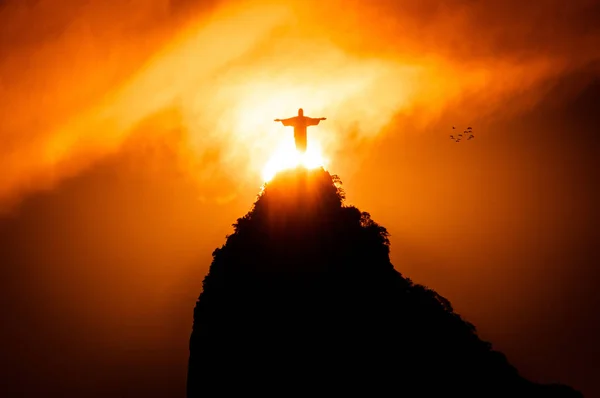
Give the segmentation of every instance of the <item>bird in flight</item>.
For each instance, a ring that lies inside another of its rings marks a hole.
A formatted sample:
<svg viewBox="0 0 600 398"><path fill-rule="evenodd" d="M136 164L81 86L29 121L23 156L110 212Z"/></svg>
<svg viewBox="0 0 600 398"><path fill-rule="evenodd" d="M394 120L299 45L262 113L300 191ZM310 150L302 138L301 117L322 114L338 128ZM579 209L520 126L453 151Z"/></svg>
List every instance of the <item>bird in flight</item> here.
<svg viewBox="0 0 600 398"><path fill-rule="evenodd" d="M476 136L474 136L472 127L467 127L461 134L460 131L456 137L453 133L450 135L450 139L456 142L460 142L463 137L464 136L462 135L467 136L467 140L470 140L474 138ZM456 130L456 126L454 124L451 129Z"/></svg>

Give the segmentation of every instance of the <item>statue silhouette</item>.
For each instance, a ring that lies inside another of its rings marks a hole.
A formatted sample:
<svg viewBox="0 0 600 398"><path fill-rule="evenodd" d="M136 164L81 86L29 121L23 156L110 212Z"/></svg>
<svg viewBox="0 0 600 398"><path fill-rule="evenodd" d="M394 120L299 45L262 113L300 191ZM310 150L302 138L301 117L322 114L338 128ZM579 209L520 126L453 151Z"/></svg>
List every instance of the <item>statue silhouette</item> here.
<svg viewBox="0 0 600 398"><path fill-rule="evenodd" d="M298 116L293 117L285 119L275 119L274 122L282 122L284 126L294 126L294 134L295 144L298 151L305 153L307 146L307 126L314 126L318 125L321 120L326 120L326 118L315 118L305 117L301 107L298 111Z"/></svg>

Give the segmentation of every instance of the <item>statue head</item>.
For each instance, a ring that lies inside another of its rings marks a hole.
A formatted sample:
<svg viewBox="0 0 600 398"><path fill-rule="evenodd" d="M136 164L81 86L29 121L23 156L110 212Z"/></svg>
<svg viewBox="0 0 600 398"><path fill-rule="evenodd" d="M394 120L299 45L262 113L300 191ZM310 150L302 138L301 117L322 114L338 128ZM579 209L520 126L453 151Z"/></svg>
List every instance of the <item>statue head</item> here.
<svg viewBox="0 0 600 398"><path fill-rule="evenodd" d="M303 110L301 107L298 111L298 116L303 116Z"/></svg>

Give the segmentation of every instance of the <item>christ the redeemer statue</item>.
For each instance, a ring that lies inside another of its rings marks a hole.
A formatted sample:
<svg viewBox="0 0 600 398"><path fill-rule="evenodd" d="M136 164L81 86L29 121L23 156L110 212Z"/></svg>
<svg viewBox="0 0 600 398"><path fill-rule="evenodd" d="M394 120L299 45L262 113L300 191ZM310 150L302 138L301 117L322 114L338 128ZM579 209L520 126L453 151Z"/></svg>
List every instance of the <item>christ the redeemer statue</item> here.
<svg viewBox="0 0 600 398"><path fill-rule="evenodd" d="M321 120L326 120L326 118L315 118L305 117L303 113L303 109L301 107L298 111L298 116L293 117L285 119L275 119L274 122L282 122L284 126L294 126L294 132L295 144L298 151L305 153L307 146L307 126L314 126L318 125Z"/></svg>

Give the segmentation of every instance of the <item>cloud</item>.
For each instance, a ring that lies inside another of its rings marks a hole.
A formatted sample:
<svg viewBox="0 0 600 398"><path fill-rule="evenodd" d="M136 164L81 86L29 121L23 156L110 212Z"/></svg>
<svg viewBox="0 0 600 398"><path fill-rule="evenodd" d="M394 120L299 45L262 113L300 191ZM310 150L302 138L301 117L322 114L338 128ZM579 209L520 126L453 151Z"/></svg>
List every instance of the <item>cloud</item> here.
<svg viewBox="0 0 600 398"><path fill-rule="evenodd" d="M117 152L141 121L170 109L177 108L182 164L204 182L217 173L201 166L208 153L218 153L218 169L257 180L269 156L280 145L292 145L291 133L272 122L273 118L292 116L302 106L310 116L325 116L329 119L311 134L340 165L345 161L339 154L378 138L395 119L406 117L423 130L449 108L461 106L457 118L515 112L532 107L549 90L545 82L600 59L596 44L600 30L590 16L600 14L599 7L588 1L565 4L552 1L533 7L513 1L483 5L465 1L448 3L379 1L369 4L362 2L295 2L253 1L222 3L217 7L202 11L196 3L160 0L112 3L97 1L55 3L43 0L32 5L10 2L1 9L2 35L0 95L10 99L0 112L3 122L0 131L0 204L13 203L29 192L48 187L84 169L105 156ZM160 134L162 125L158 120L155 127L147 126L148 134Z"/></svg>

